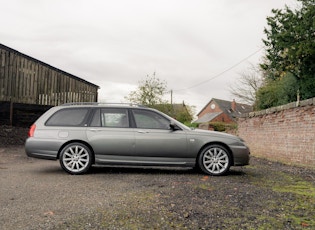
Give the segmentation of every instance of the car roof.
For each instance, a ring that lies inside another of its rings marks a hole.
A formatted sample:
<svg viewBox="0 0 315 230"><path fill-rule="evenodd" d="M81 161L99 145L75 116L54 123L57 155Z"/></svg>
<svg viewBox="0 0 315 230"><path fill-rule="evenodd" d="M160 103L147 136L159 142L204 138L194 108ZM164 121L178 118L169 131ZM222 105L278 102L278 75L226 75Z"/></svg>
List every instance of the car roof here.
<svg viewBox="0 0 315 230"><path fill-rule="evenodd" d="M60 105L59 107L109 107L114 108L112 107L123 108L150 108L148 107L143 105L130 103L109 103L91 102L77 102L73 103L68 103Z"/></svg>

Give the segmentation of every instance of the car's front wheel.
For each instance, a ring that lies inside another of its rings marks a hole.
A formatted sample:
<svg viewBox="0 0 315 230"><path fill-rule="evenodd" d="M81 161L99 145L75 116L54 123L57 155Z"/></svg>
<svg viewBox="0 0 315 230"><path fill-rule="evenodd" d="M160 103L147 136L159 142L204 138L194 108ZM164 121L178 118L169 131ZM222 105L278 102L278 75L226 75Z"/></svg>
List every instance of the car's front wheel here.
<svg viewBox="0 0 315 230"><path fill-rule="evenodd" d="M71 174L81 174L85 173L90 169L92 162L92 154L90 149L85 145L81 143L70 143L63 148L60 154L60 164L63 169L67 172Z"/></svg>
<svg viewBox="0 0 315 230"><path fill-rule="evenodd" d="M216 176L223 175L228 172L229 169L231 165L231 157L228 150L224 147L220 145L210 145L203 149L198 159L198 165L201 170L205 173L207 174Z"/></svg>

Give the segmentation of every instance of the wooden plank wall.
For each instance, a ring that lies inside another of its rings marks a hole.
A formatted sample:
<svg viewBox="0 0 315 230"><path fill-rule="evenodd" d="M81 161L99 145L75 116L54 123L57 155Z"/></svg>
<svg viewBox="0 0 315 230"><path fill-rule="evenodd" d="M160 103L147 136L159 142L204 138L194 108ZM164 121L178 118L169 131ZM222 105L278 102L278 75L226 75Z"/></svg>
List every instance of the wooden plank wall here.
<svg viewBox="0 0 315 230"><path fill-rule="evenodd" d="M45 112L50 108L53 106L44 105L24 104L19 103L15 103L12 105L11 102L6 102L0 101L0 127L1 129L1 125L6 125L24 127L29 127ZM12 106L13 106L12 113L11 115L11 107Z"/></svg>
<svg viewBox="0 0 315 230"><path fill-rule="evenodd" d="M0 101L12 101L16 103L20 103L44 105L49 105L53 106L71 102L97 102L97 96L98 86L91 84L83 80L66 73L27 56L11 50L5 49L0 47Z"/></svg>

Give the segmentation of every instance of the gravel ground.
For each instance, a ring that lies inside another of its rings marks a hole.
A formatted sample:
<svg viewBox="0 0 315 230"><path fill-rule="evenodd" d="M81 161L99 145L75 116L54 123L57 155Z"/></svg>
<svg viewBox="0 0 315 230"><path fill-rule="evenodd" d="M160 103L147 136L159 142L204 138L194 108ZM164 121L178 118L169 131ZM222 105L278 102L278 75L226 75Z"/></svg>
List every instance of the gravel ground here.
<svg viewBox="0 0 315 230"><path fill-rule="evenodd" d="M132 168L94 167L89 174L78 176L69 175L62 170L57 161L49 161L29 158L25 155L23 146L0 147L0 229L156 229L315 229L315 170L290 166L252 157L250 165L242 168L234 167L227 176L217 177L212 177L201 174L191 169L165 168Z"/></svg>
<svg viewBox="0 0 315 230"><path fill-rule="evenodd" d="M28 132L29 128L18 127L14 127L5 125L0 125L0 148L3 147L15 145L22 145L24 144L27 137Z"/></svg>
<svg viewBox="0 0 315 230"><path fill-rule="evenodd" d="M311 169L291 166L252 157L250 165L242 168L234 167L227 176L217 177L212 177L201 174L191 169L168 168L100 167L94 167L89 174L78 176L69 175L62 170L57 161L49 161L29 158L25 155L23 145L26 138L28 129L6 126L0 126L0 229L143 229L315 229L315 169Z"/></svg>

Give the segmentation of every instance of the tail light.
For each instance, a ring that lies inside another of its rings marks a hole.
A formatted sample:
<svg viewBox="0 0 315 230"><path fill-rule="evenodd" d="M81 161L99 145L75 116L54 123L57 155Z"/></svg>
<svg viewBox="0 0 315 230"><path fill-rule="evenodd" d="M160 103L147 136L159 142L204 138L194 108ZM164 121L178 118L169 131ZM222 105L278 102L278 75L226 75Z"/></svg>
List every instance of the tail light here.
<svg viewBox="0 0 315 230"><path fill-rule="evenodd" d="M28 137L33 137L34 136L35 128L36 130L36 126L34 123L30 128L28 132Z"/></svg>

